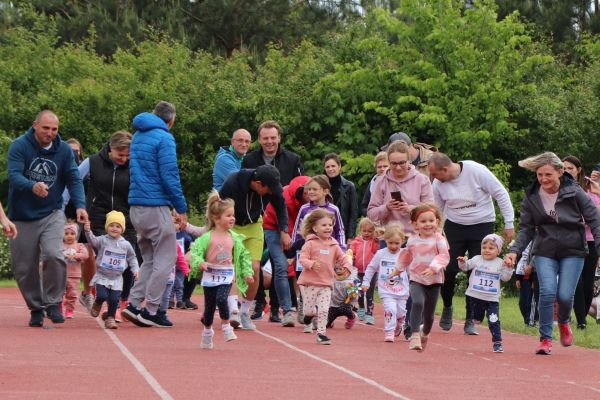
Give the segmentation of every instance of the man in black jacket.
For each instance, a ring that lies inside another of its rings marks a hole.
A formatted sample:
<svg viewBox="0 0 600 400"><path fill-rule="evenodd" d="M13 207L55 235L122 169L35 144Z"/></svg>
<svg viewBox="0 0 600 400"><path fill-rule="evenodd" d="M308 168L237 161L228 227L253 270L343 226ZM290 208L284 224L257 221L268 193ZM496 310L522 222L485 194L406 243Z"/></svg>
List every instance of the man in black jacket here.
<svg viewBox="0 0 600 400"><path fill-rule="evenodd" d="M301 163L300 158L297 154L287 150L280 146L281 136L281 128L276 121L269 120L262 122L258 129L258 141L261 147L249 153L244 157L242 164L242 168L256 168L262 165L269 164L275 166L280 174L282 187L288 185L294 177L304 175L304 169Z"/></svg>

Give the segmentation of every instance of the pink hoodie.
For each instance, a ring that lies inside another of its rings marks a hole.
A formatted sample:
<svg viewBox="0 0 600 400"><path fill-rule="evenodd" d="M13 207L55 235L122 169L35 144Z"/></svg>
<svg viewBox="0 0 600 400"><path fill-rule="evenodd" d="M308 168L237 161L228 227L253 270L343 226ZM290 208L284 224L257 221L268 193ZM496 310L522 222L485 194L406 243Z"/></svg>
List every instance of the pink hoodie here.
<svg viewBox="0 0 600 400"><path fill-rule="evenodd" d="M371 192L371 198L368 207L367 215L371 220L384 226L391 222L398 222L402 224L406 233L413 233L413 228L410 222L409 213L396 210L392 211L388 209L386 205L391 199L391 192L396 191L401 191L402 199L410 205L415 206L424 202L434 202L433 193L431 183L427 176L417 171L412 164L410 165L407 176L399 180L395 179L390 169L380 178L375 181L375 185Z"/></svg>
<svg viewBox="0 0 600 400"><path fill-rule="evenodd" d="M299 259L300 263L304 268L298 280L298 285L328 287L333 287L334 275L334 265L341 265L349 271L352 271L351 262L342 250L337 241L331 237L326 240L322 240L313 234L309 234L302 248ZM311 269L316 261L320 262L320 269L317 271Z"/></svg>

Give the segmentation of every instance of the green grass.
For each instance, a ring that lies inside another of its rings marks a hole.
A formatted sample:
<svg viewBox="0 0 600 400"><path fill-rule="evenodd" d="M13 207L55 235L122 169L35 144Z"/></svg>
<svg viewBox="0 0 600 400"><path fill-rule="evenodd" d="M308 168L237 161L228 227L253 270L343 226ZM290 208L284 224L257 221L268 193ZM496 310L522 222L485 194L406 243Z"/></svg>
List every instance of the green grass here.
<svg viewBox="0 0 600 400"><path fill-rule="evenodd" d="M17 286L17 284L15 280L0 280L0 288L16 288Z"/></svg>

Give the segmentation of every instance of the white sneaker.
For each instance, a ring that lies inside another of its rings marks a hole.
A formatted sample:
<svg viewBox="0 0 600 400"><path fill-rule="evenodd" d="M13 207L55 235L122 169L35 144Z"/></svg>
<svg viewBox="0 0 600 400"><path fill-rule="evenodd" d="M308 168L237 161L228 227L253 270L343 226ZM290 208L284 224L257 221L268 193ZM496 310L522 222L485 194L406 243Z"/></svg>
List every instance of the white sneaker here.
<svg viewBox="0 0 600 400"><path fill-rule="evenodd" d="M304 326L303 333L312 333L313 331L312 323L308 324L305 324Z"/></svg>
<svg viewBox="0 0 600 400"><path fill-rule="evenodd" d="M213 347L213 343L214 331L212 328L209 330L204 330L202 334L201 345L200 347L203 349L212 349Z"/></svg>
<svg viewBox="0 0 600 400"><path fill-rule="evenodd" d="M238 329L240 326L240 317L239 312L240 311L236 310L232 312L231 311L230 320L230 324L234 329Z"/></svg>
<svg viewBox="0 0 600 400"><path fill-rule="evenodd" d="M238 339L232 327L229 327L229 329L224 329L223 332L224 340L227 342Z"/></svg>
<svg viewBox="0 0 600 400"><path fill-rule="evenodd" d="M256 326L255 325L252 321L249 314L245 313L240 313L240 317L241 325L242 329L247 330L256 330Z"/></svg>

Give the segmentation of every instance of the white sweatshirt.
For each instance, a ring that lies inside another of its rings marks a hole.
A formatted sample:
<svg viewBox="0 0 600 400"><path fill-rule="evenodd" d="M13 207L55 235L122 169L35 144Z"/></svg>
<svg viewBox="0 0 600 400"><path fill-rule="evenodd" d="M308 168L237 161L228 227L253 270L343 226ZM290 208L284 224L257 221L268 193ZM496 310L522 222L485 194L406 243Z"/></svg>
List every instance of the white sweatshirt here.
<svg viewBox="0 0 600 400"><path fill-rule="evenodd" d="M391 278L389 277L397 268L399 254L405 249L401 249L394 253L390 252L388 248L383 248L378 251L373 258L366 269L361 286L369 287L371 279L375 273L379 273L377 281L379 297L393 297L408 298L409 294L409 282L407 273L405 271Z"/></svg>
<svg viewBox="0 0 600 400"><path fill-rule="evenodd" d="M462 161L462 170L459 176L453 180L442 182L436 179L433 183L433 190L435 203L446 216L448 220L461 225L471 225L495 221L495 212L492 197L496 200L503 216L506 229L513 228L514 212L508 192L497 178L483 165L473 161Z"/></svg>

